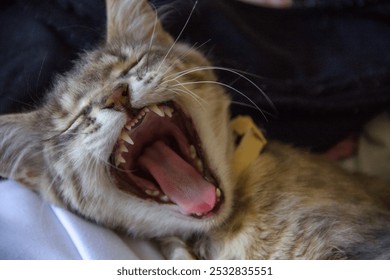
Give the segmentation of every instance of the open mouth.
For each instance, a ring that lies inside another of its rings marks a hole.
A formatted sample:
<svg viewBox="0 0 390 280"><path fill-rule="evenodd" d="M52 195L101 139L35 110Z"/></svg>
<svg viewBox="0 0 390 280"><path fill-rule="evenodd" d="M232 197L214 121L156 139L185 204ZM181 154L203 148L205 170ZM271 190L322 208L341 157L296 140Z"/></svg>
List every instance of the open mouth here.
<svg viewBox="0 0 390 280"><path fill-rule="evenodd" d="M135 195L143 199L150 200L163 204L171 204L182 214L199 218L210 217L218 211L223 199L223 194L217 185L217 181L207 165L198 135L191 119L180 108L175 102L168 102L163 104L156 104L134 111L127 113L128 119L115 146L111 156L112 165L111 172L116 183L121 190Z"/></svg>

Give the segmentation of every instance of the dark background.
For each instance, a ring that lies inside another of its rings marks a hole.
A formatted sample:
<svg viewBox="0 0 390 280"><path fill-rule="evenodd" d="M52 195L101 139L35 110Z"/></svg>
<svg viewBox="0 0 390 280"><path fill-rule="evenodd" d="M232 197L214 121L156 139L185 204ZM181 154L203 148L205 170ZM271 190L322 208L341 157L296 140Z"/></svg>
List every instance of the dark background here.
<svg viewBox="0 0 390 280"><path fill-rule="evenodd" d="M273 107L253 85L244 79L225 71L218 71L220 80L243 92L263 110L265 116L253 109L247 99L236 92L230 91L235 101L232 106L232 114L251 114L264 129L268 138L277 139L318 151L324 151L350 135L359 131L364 123L382 111L390 109L390 2L382 0L353 1L333 0L297 1L293 8L284 10L269 9L245 4L229 0L200 0L180 40L196 46L203 45L201 49L215 65L237 69L250 73L245 75L259 85L273 102ZM0 114L32 110L41 103L46 91L50 89L55 76L70 69L74 61L83 50L91 49L104 39L105 23L105 5L103 0L36 0L2 1L0 5ZM174 37L180 33L194 5L193 0L151 0L156 7L170 3L169 13L164 17L164 26Z"/></svg>

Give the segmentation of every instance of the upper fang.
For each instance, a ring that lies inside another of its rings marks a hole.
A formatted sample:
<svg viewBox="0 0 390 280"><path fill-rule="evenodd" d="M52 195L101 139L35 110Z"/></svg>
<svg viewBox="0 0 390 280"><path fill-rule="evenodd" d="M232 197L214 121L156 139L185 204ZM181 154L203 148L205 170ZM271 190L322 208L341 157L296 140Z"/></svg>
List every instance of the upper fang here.
<svg viewBox="0 0 390 280"><path fill-rule="evenodd" d="M149 105L149 109L161 117L164 117L165 115L165 113L155 104L150 106Z"/></svg>
<svg viewBox="0 0 390 280"><path fill-rule="evenodd" d="M123 157L122 155L119 155L115 157L115 164L117 168L121 163L126 163L126 161Z"/></svg>
<svg viewBox="0 0 390 280"><path fill-rule="evenodd" d="M119 153L125 153L129 152L129 151L123 143L119 146Z"/></svg>
<svg viewBox="0 0 390 280"><path fill-rule="evenodd" d="M164 105L163 110L166 116L169 116L167 117L172 118L174 110L172 108L165 106Z"/></svg>
<svg viewBox="0 0 390 280"><path fill-rule="evenodd" d="M120 138L126 142L131 145L134 145L134 143L130 136L124 131L122 131Z"/></svg>

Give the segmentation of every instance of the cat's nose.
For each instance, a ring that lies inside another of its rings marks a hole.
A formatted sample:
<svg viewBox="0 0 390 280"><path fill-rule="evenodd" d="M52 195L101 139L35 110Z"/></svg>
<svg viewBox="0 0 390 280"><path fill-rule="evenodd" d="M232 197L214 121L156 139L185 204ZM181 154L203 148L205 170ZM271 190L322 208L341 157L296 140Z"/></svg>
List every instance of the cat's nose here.
<svg viewBox="0 0 390 280"><path fill-rule="evenodd" d="M118 86L113 90L113 92L108 97L104 103L104 108L118 110L124 109L122 108L127 107L130 105L129 91L128 86L127 84L122 84Z"/></svg>

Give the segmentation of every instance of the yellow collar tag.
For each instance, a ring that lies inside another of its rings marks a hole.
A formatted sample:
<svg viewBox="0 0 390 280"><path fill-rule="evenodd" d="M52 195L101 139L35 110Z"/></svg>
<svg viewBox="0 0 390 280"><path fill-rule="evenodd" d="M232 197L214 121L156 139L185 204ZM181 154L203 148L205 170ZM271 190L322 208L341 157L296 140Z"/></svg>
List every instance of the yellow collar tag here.
<svg viewBox="0 0 390 280"><path fill-rule="evenodd" d="M234 153L233 162L233 167L236 178L241 175L241 174L258 156L263 149L267 142L263 134L260 129L256 126L251 117L247 116L238 116L231 121L231 126L236 136L241 137L241 140L237 146Z"/></svg>

